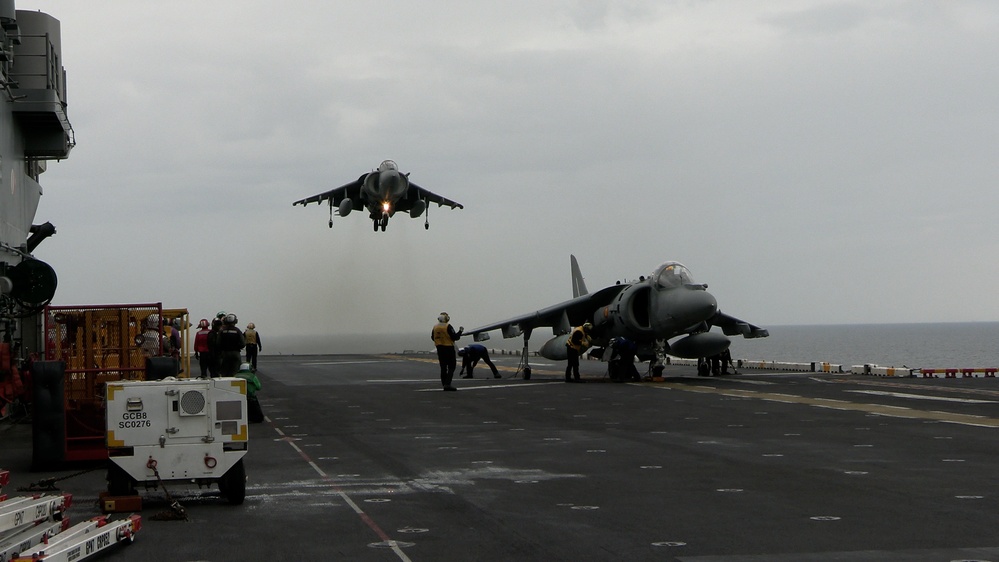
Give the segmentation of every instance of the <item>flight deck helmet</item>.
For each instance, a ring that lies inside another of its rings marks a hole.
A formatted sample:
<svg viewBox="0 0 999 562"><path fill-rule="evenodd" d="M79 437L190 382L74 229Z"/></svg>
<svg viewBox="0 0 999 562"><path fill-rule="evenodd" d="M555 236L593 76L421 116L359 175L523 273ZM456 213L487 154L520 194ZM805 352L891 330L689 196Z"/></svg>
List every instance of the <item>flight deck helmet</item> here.
<svg viewBox="0 0 999 562"><path fill-rule="evenodd" d="M450 317L447 312L443 312L438 316L438 321L441 323L447 323L450 321Z"/></svg>
<svg viewBox="0 0 999 562"><path fill-rule="evenodd" d="M236 325L238 320L236 315L234 313L230 313L224 316L223 322L225 325L234 326Z"/></svg>
<svg viewBox="0 0 999 562"><path fill-rule="evenodd" d="M199 321L198 328L203 329L209 328L209 321L204 318Z"/></svg>

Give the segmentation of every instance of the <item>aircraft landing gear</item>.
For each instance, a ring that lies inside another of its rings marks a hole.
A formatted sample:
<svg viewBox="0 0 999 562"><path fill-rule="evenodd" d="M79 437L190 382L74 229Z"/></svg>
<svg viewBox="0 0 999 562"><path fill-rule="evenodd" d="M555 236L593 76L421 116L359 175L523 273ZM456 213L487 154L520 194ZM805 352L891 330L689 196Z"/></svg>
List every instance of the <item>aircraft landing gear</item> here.
<svg viewBox="0 0 999 562"><path fill-rule="evenodd" d="M381 222L377 219L373 219L373 229L376 233L378 231L379 227L379 222Z"/></svg>
<svg viewBox="0 0 999 562"><path fill-rule="evenodd" d="M523 380L530 380L531 376L531 368L529 364L528 357L529 352L528 349L528 344L531 332L530 330L524 332L524 345L519 363L517 369L517 373L523 373Z"/></svg>
<svg viewBox="0 0 999 562"><path fill-rule="evenodd" d="M657 340L654 345L655 359L651 359L649 363L649 376L653 379L662 377L665 369L665 359L667 344L665 340Z"/></svg>

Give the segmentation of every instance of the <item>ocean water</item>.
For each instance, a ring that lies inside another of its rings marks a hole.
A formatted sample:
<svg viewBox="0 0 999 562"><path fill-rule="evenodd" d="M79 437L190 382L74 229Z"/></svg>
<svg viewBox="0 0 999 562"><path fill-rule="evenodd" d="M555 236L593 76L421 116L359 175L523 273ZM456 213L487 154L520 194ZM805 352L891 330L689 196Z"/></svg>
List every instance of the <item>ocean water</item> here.
<svg viewBox="0 0 999 562"><path fill-rule="evenodd" d="M767 327L771 337L752 340L733 338L731 349L734 358L782 361L821 361L848 366L870 364L885 366L917 368L962 368L999 367L999 322L975 323L938 323L784 326Z"/></svg>
<svg viewBox="0 0 999 562"><path fill-rule="evenodd" d="M731 349L733 358L754 360L804 362L820 361L848 366L868 364L915 368L962 368L999 367L999 322L975 323L936 323L836 325L768 326L770 337L750 340L734 337ZM397 353L409 350L428 351L433 349L428 333L393 334L284 336L268 333L265 350L269 354ZM504 340L496 333L485 345L491 348L519 350L522 344L519 338ZM536 350L549 338L548 334L536 334L531 341L531 350Z"/></svg>

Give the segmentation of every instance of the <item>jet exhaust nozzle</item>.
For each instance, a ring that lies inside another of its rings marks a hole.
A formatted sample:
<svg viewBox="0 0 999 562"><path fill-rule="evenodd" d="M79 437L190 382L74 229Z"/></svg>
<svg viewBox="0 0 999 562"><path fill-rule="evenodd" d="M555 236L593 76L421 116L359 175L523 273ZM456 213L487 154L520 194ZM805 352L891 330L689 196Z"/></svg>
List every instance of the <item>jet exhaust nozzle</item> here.
<svg viewBox="0 0 999 562"><path fill-rule="evenodd" d="M730 340L724 335L710 332L703 332L689 335L669 345L668 354L677 357L694 359L698 358L714 356L728 348L730 344Z"/></svg>

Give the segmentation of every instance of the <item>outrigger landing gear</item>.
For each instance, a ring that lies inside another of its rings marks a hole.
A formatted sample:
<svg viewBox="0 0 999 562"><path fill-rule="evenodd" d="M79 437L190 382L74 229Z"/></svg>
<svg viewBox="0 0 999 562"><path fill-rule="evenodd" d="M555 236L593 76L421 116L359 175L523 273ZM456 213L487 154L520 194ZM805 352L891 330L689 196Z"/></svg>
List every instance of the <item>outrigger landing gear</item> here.
<svg viewBox="0 0 999 562"><path fill-rule="evenodd" d="M654 349L656 357L654 360L650 360L649 367L649 378L661 378L665 368L665 353L667 345L665 340L657 340L654 345Z"/></svg>
<svg viewBox="0 0 999 562"><path fill-rule="evenodd" d="M529 339L531 334L530 330L524 332L524 345L519 363L517 369L517 373L523 373L523 380L530 380L531 376L531 368L528 359L529 355L528 346Z"/></svg>

